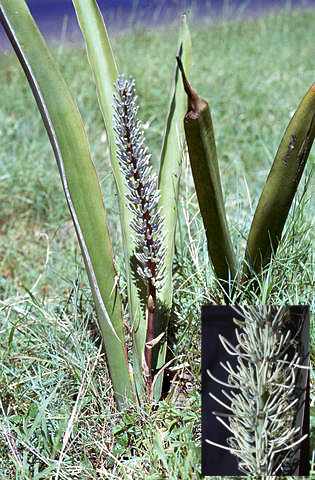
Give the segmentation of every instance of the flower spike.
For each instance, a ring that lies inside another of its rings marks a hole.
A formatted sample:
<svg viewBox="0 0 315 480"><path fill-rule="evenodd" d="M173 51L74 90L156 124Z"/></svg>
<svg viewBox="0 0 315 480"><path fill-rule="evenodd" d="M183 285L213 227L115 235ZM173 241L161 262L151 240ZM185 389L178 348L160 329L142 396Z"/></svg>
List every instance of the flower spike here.
<svg viewBox="0 0 315 480"><path fill-rule="evenodd" d="M139 108L136 103L137 99L135 88L135 82L131 77L127 81L122 74L115 84L117 92L114 96L115 103L114 108L114 117L116 138L117 154L120 163L120 167L126 178L126 183L129 193L127 197L129 201L128 207L134 216L131 225L135 233L134 237L137 249L135 255L139 263L138 272L147 285L150 280L158 287L163 281L165 249L162 247L163 239L162 229L163 221L158 203L160 196L157 186L157 176L153 173L149 162L151 157L144 145L145 140L140 120L135 119Z"/></svg>
<svg viewBox="0 0 315 480"><path fill-rule="evenodd" d="M155 322L156 302L156 291L163 286L165 269L165 248L163 244L166 232L162 231L164 217L161 216L161 209L158 205L160 194L158 188L157 176L153 173L150 164L151 157L145 144L145 139L140 120L137 119L138 108L135 87L135 82L131 76L128 80L121 74L115 84L116 92L114 96L114 129L116 136L117 157L128 189L127 199L129 203L128 207L133 216L130 226L133 230L136 249L134 254L138 262L137 273L144 282L147 290L146 305L147 331L142 361L143 371L145 377L149 395L151 396L152 378L151 366L152 358L152 346L156 343L154 326Z"/></svg>
<svg viewBox="0 0 315 480"><path fill-rule="evenodd" d="M227 439L228 447L206 440L210 444L226 449L238 457L238 469L247 475L254 476L273 476L285 465L291 464L293 451L308 435L299 436L300 428L294 426L300 398L296 396L296 368L307 368L300 364L300 351L294 344L288 325L290 313L290 306L245 306L233 308L244 317L244 321L234 322L243 329L241 333L236 329L237 346L235 347L221 335L218 335L226 351L231 355L238 355L236 370L233 370L229 362L220 365L229 373L228 384L218 379L208 370L208 375L217 383L237 389L237 392L230 390L229 394L222 390L223 394L230 400L231 404L227 406L210 392L210 396L232 413L213 412L217 418L234 436ZM290 345L295 348L289 361L286 351ZM276 455L288 449L292 453L286 456ZM228 417L228 424L219 417Z"/></svg>

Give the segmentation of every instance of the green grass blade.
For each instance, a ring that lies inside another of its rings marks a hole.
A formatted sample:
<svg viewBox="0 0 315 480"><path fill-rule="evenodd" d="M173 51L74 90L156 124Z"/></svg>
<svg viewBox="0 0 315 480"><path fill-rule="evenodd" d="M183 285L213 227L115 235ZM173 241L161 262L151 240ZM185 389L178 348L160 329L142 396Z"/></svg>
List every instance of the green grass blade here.
<svg viewBox="0 0 315 480"><path fill-rule="evenodd" d="M126 196L128 192L125 183L125 178L120 169L116 154L115 137L113 127L113 112L112 108L113 102L114 85L118 76L117 68L103 18L95 0L73 0L80 26L85 39L90 64L95 80L100 107L103 115L110 149L111 164L117 188L122 232L128 282L128 295L130 316L133 327L134 349L134 378L141 397L143 393L143 382L141 362L145 344L146 332L146 320L144 307L141 303L135 280L135 263L134 252L135 248L130 224L132 217L127 205Z"/></svg>
<svg viewBox="0 0 315 480"><path fill-rule="evenodd" d="M218 163L214 133L210 111L208 103L192 90L186 78L184 69L179 60L186 92L188 96L188 110L184 119L184 127L194 182L207 239L209 255L212 261L215 272L219 280L223 280L222 287L228 292L229 279L234 279L237 271L235 254L233 248L227 224Z"/></svg>
<svg viewBox="0 0 315 480"><path fill-rule="evenodd" d="M79 112L70 92L53 59L24 1L20 0L3 0L0 4L0 12L2 23L20 61L28 80L39 109L55 154L64 190L80 244L96 306L100 326L104 340L110 372L118 405L123 406L126 395L131 400L133 395L129 377L128 366L122 323L121 301L115 281L116 275L112 258L111 245L100 187L95 169L91 160L88 143Z"/></svg>
<svg viewBox="0 0 315 480"><path fill-rule="evenodd" d="M272 253L276 251L280 240L282 232L295 194L314 140L315 132L315 82L305 95L288 125L280 144L255 212L248 238L246 253L247 260L243 266L244 279L250 275L248 263L257 274L269 261Z"/></svg>
<svg viewBox="0 0 315 480"><path fill-rule="evenodd" d="M175 232L177 216L177 208L183 148L184 136L182 119L184 115L186 107L186 96L180 79L178 66L176 66L173 84L170 97L169 107L160 159L159 186L161 196L159 204L162 208L162 213L165 217L164 222L164 230L166 233L165 243L166 249L165 261L166 269L166 281L161 290L157 295L157 307L158 309L155 321L155 335L156 337L164 331L167 325L172 301L172 269L174 253ZM185 15L182 15L179 36L179 46L178 55L181 57L187 71L190 71L191 63L191 39ZM161 368L165 361L166 347L166 337L164 335L154 351L156 367ZM163 376L164 375L160 375L155 385L154 398L159 399Z"/></svg>

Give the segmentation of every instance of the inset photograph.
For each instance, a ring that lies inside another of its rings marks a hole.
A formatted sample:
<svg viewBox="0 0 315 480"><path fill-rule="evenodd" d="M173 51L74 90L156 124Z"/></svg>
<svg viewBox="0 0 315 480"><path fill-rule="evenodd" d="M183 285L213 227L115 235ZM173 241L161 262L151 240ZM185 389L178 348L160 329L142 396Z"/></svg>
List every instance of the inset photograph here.
<svg viewBox="0 0 315 480"><path fill-rule="evenodd" d="M310 468L309 453L309 386L310 310L308 306L285 306L206 306L202 308L202 475L217 476L238 476L309 475Z"/></svg>

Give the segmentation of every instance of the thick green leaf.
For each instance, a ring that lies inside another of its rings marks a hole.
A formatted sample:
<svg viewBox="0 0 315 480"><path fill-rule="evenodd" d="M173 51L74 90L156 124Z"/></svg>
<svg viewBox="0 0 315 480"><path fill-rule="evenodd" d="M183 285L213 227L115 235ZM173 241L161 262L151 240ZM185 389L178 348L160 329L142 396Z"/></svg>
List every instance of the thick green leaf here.
<svg viewBox="0 0 315 480"><path fill-rule="evenodd" d="M182 119L184 115L186 107L186 96L180 78L178 66L176 64L173 84L170 96L169 109L165 129L162 149L160 158L159 187L161 195L159 204L162 208L162 215L164 215L164 230L166 233L164 244L166 248L165 265L166 279L163 287L160 292L157 292L157 312L155 322L155 335L156 337L166 329L169 319L172 300L173 289L172 272L175 244L175 234L177 215L178 196L182 162L184 135L183 124ZM191 62L191 39L186 20L186 16L184 14L181 19L178 54L181 58L186 70L190 72ZM166 349L167 346L166 339L165 335L154 350L156 368L158 369L162 367L165 361ZM163 375L160 375L155 385L154 397L157 401L160 395Z"/></svg>
<svg viewBox="0 0 315 480"><path fill-rule="evenodd" d="M117 68L103 18L95 0L72 0L75 7L80 26L85 39L90 64L95 80L100 107L103 115L110 149L111 164L117 188L122 232L128 282L128 295L129 311L133 328L134 349L133 353L134 363L134 377L140 398L144 391L141 361L145 345L146 331L146 320L144 307L140 300L139 292L136 285L134 252L135 248L130 224L132 217L127 205L125 178L120 169L116 155L115 136L113 128L113 101L114 85L118 76Z"/></svg>
<svg viewBox="0 0 315 480"><path fill-rule="evenodd" d="M24 70L34 95L54 151L67 201L79 240L96 306L100 326L105 344L108 363L118 406L123 406L126 398L133 399L133 394L130 382L122 322L121 302L116 283L116 274L113 264L110 240L106 220L106 216L97 175L90 157L89 147L79 112L70 92L61 75L24 1L20 0L0 0L1 20Z"/></svg>
<svg viewBox="0 0 315 480"><path fill-rule="evenodd" d="M249 264L256 273L269 262L272 252L276 252L287 217L313 143L315 134L315 82L310 88L302 100L290 122L284 134L257 206L248 237L246 253L246 260L243 270L245 280L250 274Z"/></svg>
<svg viewBox="0 0 315 480"><path fill-rule="evenodd" d="M223 280L222 286L228 293L229 281L234 279L236 274L236 260L227 224L216 149L212 120L208 103L193 90L187 80L182 64L178 58L188 99L188 110L184 118L184 127L194 182L207 239L209 255L212 260L215 272L219 280Z"/></svg>

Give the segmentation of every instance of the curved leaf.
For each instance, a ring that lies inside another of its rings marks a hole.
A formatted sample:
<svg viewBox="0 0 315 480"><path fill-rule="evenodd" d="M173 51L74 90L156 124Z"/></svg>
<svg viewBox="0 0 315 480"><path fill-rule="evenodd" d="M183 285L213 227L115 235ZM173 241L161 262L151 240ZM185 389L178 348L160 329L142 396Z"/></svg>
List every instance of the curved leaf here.
<svg viewBox="0 0 315 480"><path fill-rule="evenodd" d="M164 136L160 159L159 186L161 196L159 204L162 208L163 222L165 235L164 244L166 249L165 262L165 282L161 290L157 294L157 309L155 321L155 337L159 336L167 327L170 315L173 291L172 271L175 247L175 232L176 228L178 199L182 162L184 139L183 118L186 108L186 96L180 78L178 65L176 65L170 97L168 115L166 121ZM190 71L191 63L191 39L185 16L183 14L180 25L178 53L187 71ZM167 345L167 339L165 335L154 350L154 356L157 370L164 365ZM160 397L163 375L159 375L158 379L155 384L154 395L156 400Z"/></svg>
<svg viewBox="0 0 315 480"><path fill-rule="evenodd" d="M207 239L209 255L212 260L215 272L219 280L224 280L223 287L228 293L229 280L235 278L237 269L235 255L232 244L227 223L216 150L216 146L211 115L208 103L193 90L188 82L180 59L178 60L182 73L183 81L188 98L188 110L184 118L184 127L194 182Z"/></svg>
<svg viewBox="0 0 315 480"><path fill-rule="evenodd" d="M129 377L127 357L122 324L121 302L116 283L116 274L113 264L110 239L106 221L106 216L97 175L91 159L87 139L79 112L70 92L61 75L24 1L20 0L0 0L0 17L7 34L20 61L31 87L53 148L67 201L79 240L96 306L100 326L104 340L111 377L118 405L123 406L127 398L134 399Z"/></svg>
<svg viewBox="0 0 315 480"><path fill-rule="evenodd" d="M244 279L250 275L249 264L256 273L269 262L272 251L276 252L288 214L314 140L315 132L315 82L305 95L288 125L281 142L257 206L251 226L248 238L246 252L246 262L243 268Z"/></svg>
<svg viewBox="0 0 315 480"><path fill-rule="evenodd" d="M127 271L129 311L133 328L134 348L133 352L134 366L134 377L139 395L142 396L144 389L141 363L142 353L144 349L146 333L146 321L144 305L141 304L139 292L135 281L134 254L135 247L132 232L130 225L132 217L127 205L126 196L128 192L125 183L125 178L120 169L116 155L115 136L113 126L113 101L114 85L118 76L117 68L103 18L95 0L72 0L75 7L80 26L85 39L89 61L94 77L100 106L103 116L109 144L111 164L117 188L123 244L125 256L125 267Z"/></svg>

